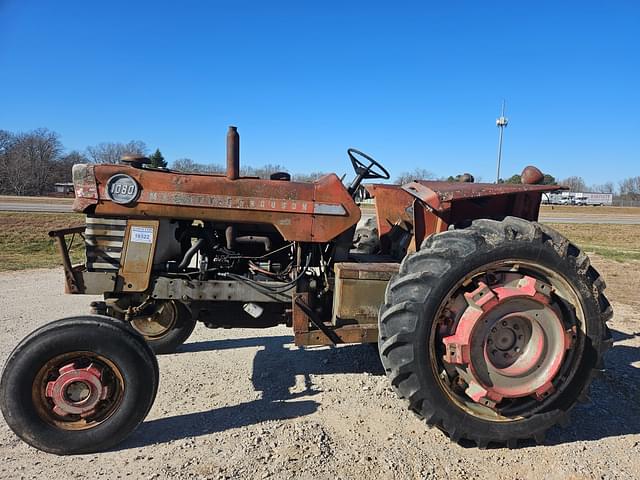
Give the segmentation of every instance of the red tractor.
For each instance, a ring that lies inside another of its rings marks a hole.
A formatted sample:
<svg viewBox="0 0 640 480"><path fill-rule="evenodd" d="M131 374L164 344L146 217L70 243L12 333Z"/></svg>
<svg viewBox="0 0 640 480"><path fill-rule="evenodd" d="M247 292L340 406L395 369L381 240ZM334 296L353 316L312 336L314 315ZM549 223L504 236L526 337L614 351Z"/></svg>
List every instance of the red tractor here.
<svg viewBox="0 0 640 480"><path fill-rule="evenodd" d="M585 399L592 376L602 368L602 355L611 342L606 323L613 311L603 293L605 283L579 248L554 230L537 222L541 195L559 187L535 184L543 177L537 169L527 168L521 185L416 181L402 186L384 183L362 184L365 179L389 179L388 171L372 158L354 149L347 150L356 176L346 187L334 173L310 183L294 182L287 173L274 173L269 180L239 176L239 136L233 126L227 136L227 175L190 174L148 167L145 157L127 157L121 165L74 165L75 211L86 214L86 226L50 232L58 242L63 260L67 294L102 294L105 301L92 303L92 314L55 321L33 332L13 350L4 368L0 388L0 405L7 423L22 440L39 449L63 455L104 450L120 442L145 418L157 394L158 368L154 353L172 352L188 338L198 320L210 328L292 326L296 345L332 345L346 343L377 343L382 363L393 389L420 418L444 431L453 441L470 441L483 448L492 443L514 446L519 440L542 439L546 430L564 420L577 401ZM86 263L72 266L67 236L82 235L85 245ZM360 208L355 199L364 189L375 201L375 212Z"/></svg>

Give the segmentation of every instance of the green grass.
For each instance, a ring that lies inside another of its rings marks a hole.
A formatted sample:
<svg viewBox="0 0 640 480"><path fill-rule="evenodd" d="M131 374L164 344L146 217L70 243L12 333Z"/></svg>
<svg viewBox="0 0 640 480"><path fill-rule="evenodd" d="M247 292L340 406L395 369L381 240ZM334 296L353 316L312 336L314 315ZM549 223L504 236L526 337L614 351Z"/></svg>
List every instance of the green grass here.
<svg viewBox="0 0 640 480"><path fill-rule="evenodd" d="M54 240L48 236L48 231L57 229L80 225L84 224L84 215L76 214L59 214L11 212L0 212L0 271L6 271L36 268L49 268L59 266L63 263ZM79 262L84 260L84 245L81 237L76 236L72 250L72 262Z"/></svg>
<svg viewBox="0 0 640 480"><path fill-rule="evenodd" d="M605 258L613 260L624 263L629 261L640 260L640 251L628 251L601 247L597 246L585 245L582 247L586 252L590 253L592 252Z"/></svg>

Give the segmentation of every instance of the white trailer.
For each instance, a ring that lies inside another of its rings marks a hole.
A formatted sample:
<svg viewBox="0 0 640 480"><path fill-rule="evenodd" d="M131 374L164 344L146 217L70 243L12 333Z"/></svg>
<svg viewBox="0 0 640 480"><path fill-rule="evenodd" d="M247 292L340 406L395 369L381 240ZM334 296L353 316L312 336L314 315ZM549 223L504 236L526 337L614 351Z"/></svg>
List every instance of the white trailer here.
<svg viewBox="0 0 640 480"><path fill-rule="evenodd" d="M613 193L585 192L572 192L564 191L562 192L555 192L548 195L546 199L543 199L543 203L547 203L559 205L602 205L611 206L613 202Z"/></svg>
<svg viewBox="0 0 640 480"><path fill-rule="evenodd" d="M581 194L586 201L585 205L592 205L611 206L613 202L613 193L608 193L587 192Z"/></svg>

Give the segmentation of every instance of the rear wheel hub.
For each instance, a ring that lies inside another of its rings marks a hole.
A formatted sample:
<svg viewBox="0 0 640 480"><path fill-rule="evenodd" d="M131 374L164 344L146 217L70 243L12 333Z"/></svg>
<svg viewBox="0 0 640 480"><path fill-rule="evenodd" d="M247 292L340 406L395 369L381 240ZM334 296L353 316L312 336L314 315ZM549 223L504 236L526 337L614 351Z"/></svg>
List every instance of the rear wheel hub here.
<svg viewBox="0 0 640 480"><path fill-rule="evenodd" d="M554 391L553 380L560 369L567 349L571 346L574 331L565 328L552 302L552 287L532 277L517 273L507 273L502 275L501 279L490 286L479 280L476 290L459 294L464 296L464 304L453 333L443 338L445 349L444 361L456 369L467 396L477 403L493 408L505 398L518 398L531 396L541 401Z"/></svg>
<svg viewBox="0 0 640 480"><path fill-rule="evenodd" d="M497 326L492 327L488 335L486 342L488 360L495 366L499 368L505 368L513 364L522 353L529 340L531 331L530 321L526 318L518 314L504 316L503 319L497 322Z"/></svg>

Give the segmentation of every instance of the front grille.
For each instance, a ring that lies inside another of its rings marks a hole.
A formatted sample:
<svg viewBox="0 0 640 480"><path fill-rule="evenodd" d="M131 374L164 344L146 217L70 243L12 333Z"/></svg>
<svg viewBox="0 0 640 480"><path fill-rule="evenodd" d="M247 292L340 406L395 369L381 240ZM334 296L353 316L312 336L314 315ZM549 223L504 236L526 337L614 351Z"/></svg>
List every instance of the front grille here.
<svg viewBox="0 0 640 480"><path fill-rule="evenodd" d="M118 270L120 266L120 261L127 220L125 219L103 218L86 216L85 242L87 262L86 266L88 271L111 271Z"/></svg>

